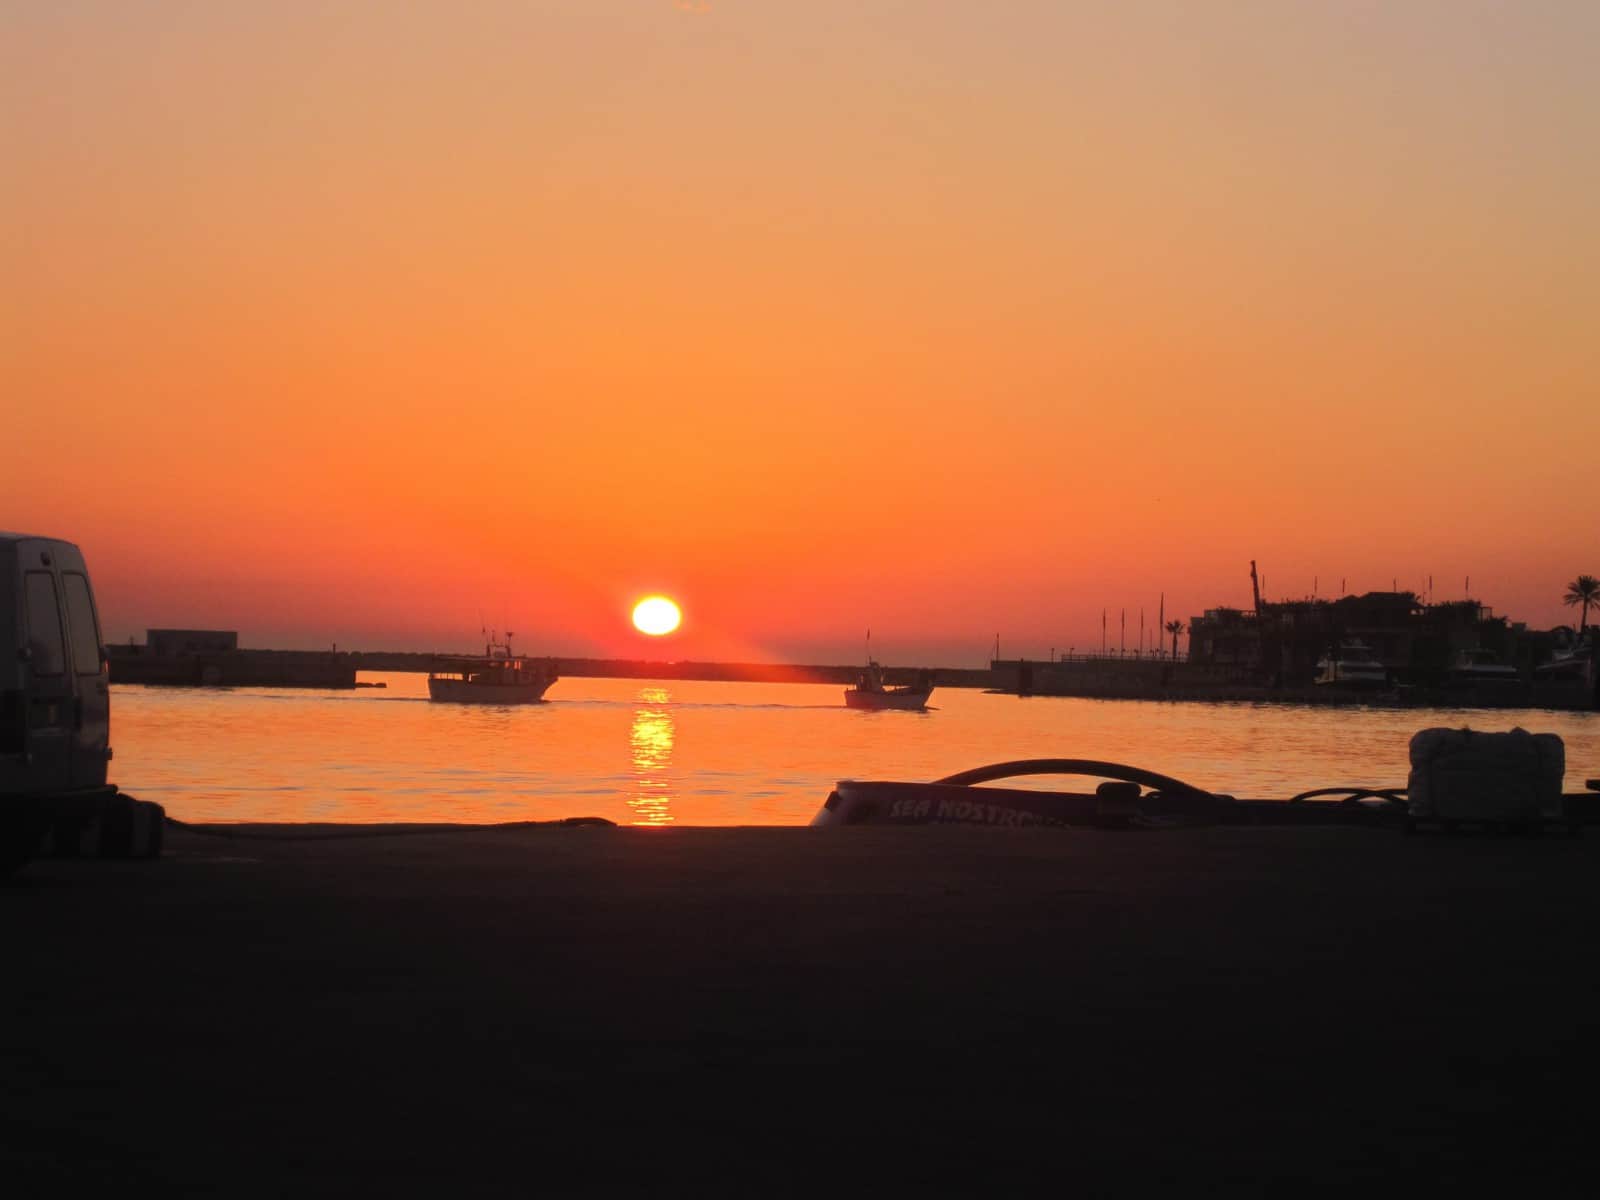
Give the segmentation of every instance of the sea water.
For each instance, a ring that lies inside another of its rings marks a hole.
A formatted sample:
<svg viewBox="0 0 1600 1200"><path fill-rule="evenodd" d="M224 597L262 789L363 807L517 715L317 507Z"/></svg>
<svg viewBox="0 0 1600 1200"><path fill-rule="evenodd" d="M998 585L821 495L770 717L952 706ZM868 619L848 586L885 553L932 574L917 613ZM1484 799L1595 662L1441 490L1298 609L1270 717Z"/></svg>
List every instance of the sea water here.
<svg viewBox="0 0 1600 1200"><path fill-rule="evenodd" d="M1403 786L1407 777L1407 743L1415 731L1432 726L1551 731L1566 739L1568 792L1600 774L1600 714L1530 710L1410 709L1019 697L937 688L925 713L846 710L841 686L562 678L539 705L492 707L429 702L422 674L361 675L386 687L342 691L114 686L112 700L112 780L134 796L161 802L173 816L189 821L500 822L594 815L633 826L807 824L839 778L929 780L992 762L1047 757L1099 759L1139 766L1238 797L1285 798L1299 791L1332 785ZM1072 786L1059 779L1039 779L1030 786Z"/></svg>

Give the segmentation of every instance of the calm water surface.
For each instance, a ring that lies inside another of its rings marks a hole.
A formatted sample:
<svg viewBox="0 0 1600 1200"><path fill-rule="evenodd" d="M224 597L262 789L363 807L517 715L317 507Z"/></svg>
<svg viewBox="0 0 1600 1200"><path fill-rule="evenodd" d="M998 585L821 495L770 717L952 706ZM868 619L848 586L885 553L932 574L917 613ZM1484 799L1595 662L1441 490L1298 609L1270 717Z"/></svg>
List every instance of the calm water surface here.
<svg viewBox="0 0 1600 1200"><path fill-rule="evenodd" d="M1237 796L1282 797L1313 787L1337 784L1404 785L1410 734L1432 725L1559 732L1567 741L1568 791L1600 773L1600 714L1521 711L1331 708L1009 697L955 689L937 690L927 714L847 711L838 686L562 678L543 705L498 708L431 703L422 674L362 675L387 688L334 691L114 687L112 779L133 795L162 802L179 819L214 821L504 821L594 815L633 825L805 824L839 778L931 779L983 764L1029 756L1096 758L1138 765Z"/></svg>

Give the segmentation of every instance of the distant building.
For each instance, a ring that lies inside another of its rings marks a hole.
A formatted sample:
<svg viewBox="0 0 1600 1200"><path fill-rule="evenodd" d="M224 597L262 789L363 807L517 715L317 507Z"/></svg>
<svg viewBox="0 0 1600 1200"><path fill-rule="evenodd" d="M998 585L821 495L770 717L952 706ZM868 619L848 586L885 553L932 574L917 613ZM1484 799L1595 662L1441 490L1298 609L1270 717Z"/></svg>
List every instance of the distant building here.
<svg viewBox="0 0 1600 1200"><path fill-rule="evenodd" d="M1368 647L1398 681L1428 684L1442 681L1461 652L1490 651L1502 662L1526 669L1530 655L1520 643L1525 632L1472 599L1427 606L1412 592L1371 592L1332 600L1309 599L1261 604L1261 612L1217 608L1190 619L1190 661L1201 665L1254 669L1263 680L1294 686L1307 683L1315 676L1317 661L1343 641L1359 641Z"/></svg>
<svg viewBox="0 0 1600 1200"><path fill-rule="evenodd" d="M1229 608L1206 610L1203 616L1191 617L1189 624L1189 661L1218 666L1257 668L1262 663L1260 628L1255 613Z"/></svg>
<svg viewBox="0 0 1600 1200"><path fill-rule="evenodd" d="M148 629L147 634L147 653L156 657L175 657L187 655L233 651L238 649L238 635L236 631L161 629Z"/></svg>

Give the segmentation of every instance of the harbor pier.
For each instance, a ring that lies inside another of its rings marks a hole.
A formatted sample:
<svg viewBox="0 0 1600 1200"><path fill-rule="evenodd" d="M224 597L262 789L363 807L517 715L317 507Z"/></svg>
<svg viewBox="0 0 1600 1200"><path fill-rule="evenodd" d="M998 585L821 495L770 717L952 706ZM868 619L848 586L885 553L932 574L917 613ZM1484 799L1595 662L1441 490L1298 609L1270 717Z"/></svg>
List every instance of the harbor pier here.
<svg viewBox="0 0 1600 1200"><path fill-rule="evenodd" d="M1056 1176L1111 1194L1187 1187L1361 1190L1373 1181L1434 1190L1490 1181L1546 1196L1574 1191L1594 1119L1582 1102L1600 1058L1581 1028L1600 887L1595 838L1416 837L1359 829L1227 828L1121 834L939 827L632 830L560 826L423 831L389 838L373 827L229 827L227 838L174 829L160 862L38 861L7 885L12 1007L0 1047L12 1069L0 1100L0 1152L18 1196L98 1187L172 1194L283 1195L315 1182L377 1194L551 1192L562 1195L887 1190L1029 1193Z"/></svg>

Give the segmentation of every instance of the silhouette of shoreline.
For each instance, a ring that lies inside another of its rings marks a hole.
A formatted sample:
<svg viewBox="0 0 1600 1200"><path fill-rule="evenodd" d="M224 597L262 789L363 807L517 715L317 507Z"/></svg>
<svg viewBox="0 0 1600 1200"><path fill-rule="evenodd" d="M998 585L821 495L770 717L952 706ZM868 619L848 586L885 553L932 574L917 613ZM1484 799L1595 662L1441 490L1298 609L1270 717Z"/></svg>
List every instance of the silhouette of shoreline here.
<svg viewBox="0 0 1600 1200"><path fill-rule="evenodd" d="M996 660L985 668L897 666L884 668L888 685L913 684L923 671L931 671L936 687L988 690L1026 696L1161 701L1284 703L1300 705L1588 710L1596 708L1596 698L1583 683L1528 681L1449 687L1396 687L1366 692L1315 686L1285 687L1241 680L1184 660L1109 658L1067 662ZM225 686L355 688L357 673L428 673L460 655L412 652L348 652L241 649L155 657L138 646L108 646L112 682L180 686ZM563 677L851 685L860 673L860 664L795 664L621 659L528 655L551 660Z"/></svg>
<svg viewBox="0 0 1600 1200"><path fill-rule="evenodd" d="M426 652L350 652L237 649L166 656L150 655L142 646L108 646L112 683L193 684L256 686L355 687L355 673L428 673L462 654ZM524 656L552 661L560 675L568 677L623 678L780 683L853 684L861 670L861 665L793 664L607 659L528 654ZM981 688L995 687L995 676L990 669L932 667L939 686ZM887 683L912 683L926 667L885 667Z"/></svg>

